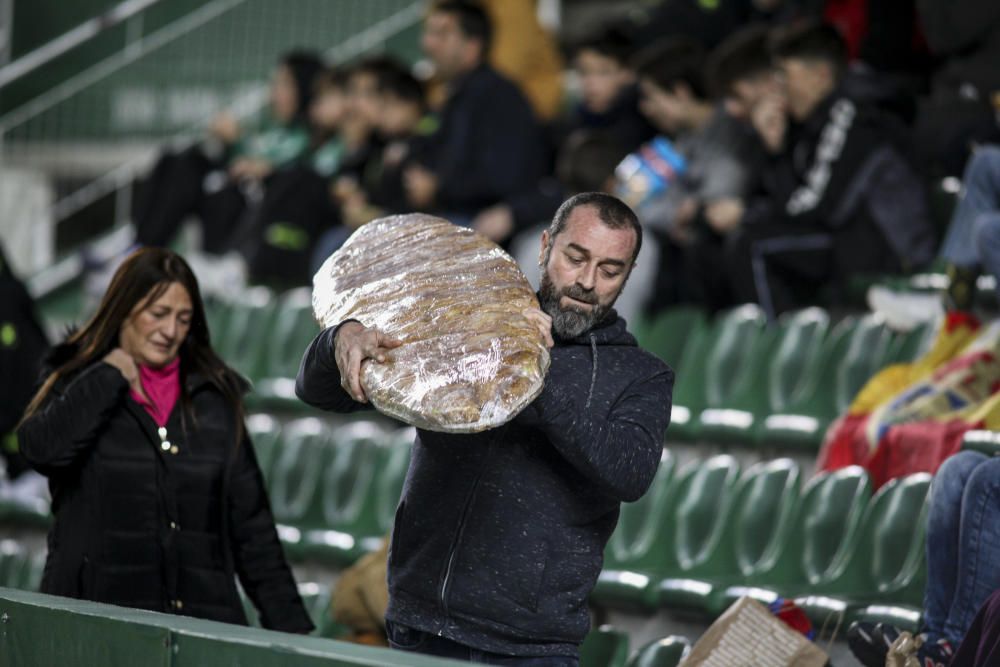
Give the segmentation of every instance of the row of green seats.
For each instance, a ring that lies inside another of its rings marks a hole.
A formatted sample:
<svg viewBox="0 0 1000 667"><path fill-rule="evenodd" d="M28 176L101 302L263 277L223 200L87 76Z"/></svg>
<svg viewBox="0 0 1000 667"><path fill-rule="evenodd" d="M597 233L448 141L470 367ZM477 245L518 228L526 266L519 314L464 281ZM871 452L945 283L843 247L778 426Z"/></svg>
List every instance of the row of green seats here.
<svg viewBox="0 0 1000 667"><path fill-rule="evenodd" d="M274 516L287 553L294 560L307 559L338 567L350 565L361 555L378 547L391 528L408 466L414 434L413 428L389 430L377 422L360 420L333 427L318 418L306 417L281 424L271 416L257 413L249 418L247 424L268 489Z"/></svg>
<svg viewBox="0 0 1000 667"><path fill-rule="evenodd" d="M640 343L676 368L671 424L667 434L668 442L702 441L817 451L828 424L848 408L856 393L871 376L885 365L913 360L930 346L935 332L929 325L906 334L894 334L875 315L849 316L834 324L826 311L815 307L787 314L770 326L759 306L748 304L721 314L711 321L698 307L677 307L636 328Z"/></svg>
<svg viewBox="0 0 1000 667"><path fill-rule="evenodd" d="M226 302L214 301L206 305L211 337L216 352L228 363L254 383L254 389L247 397L248 406L255 409L304 410L305 406L294 395L294 380L304 351L320 329L312 314L311 292L310 288L298 288L276 296L267 288L257 287L245 292L239 301Z"/></svg>
<svg viewBox="0 0 1000 667"><path fill-rule="evenodd" d="M623 506L620 522L606 549L605 566L591 599L598 606L629 609L649 613L659 608L714 619L742 594L768 602L778 597L794 597L816 622L825 622L832 612L844 622L875 617L913 628L919 619L925 576L924 540L926 501L931 475L919 474L891 481L873 495L869 476L858 466L818 475L803 484L797 463L787 458L757 463L742 473L734 457L722 455L691 463L678 470L673 457L666 451L649 493L640 500Z"/></svg>

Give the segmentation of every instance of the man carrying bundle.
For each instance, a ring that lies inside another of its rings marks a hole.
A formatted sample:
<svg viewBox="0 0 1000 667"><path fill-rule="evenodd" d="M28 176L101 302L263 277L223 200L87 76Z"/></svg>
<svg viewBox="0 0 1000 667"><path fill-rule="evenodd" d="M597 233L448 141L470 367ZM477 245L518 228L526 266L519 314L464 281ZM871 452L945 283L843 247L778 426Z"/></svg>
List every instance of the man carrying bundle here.
<svg viewBox="0 0 1000 667"><path fill-rule="evenodd" d="M419 430L393 531L388 570L390 600L386 616L389 639L394 648L490 664L560 667L578 664L578 649L589 629L588 596L600 572L604 548L618 520L620 504L642 497L655 475L670 414L673 372L666 364L640 348L612 307L634 264L643 236L635 214L620 200L602 193L582 193L563 203L542 239L540 308L524 312L538 326L550 350L551 363L541 395L505 426L473 434L449 434ZM360 381L363 363L385 363L401 342L351 320L323 330L305 351L295 390L303 402L340 413L363 409L368 401Z"/></svg>

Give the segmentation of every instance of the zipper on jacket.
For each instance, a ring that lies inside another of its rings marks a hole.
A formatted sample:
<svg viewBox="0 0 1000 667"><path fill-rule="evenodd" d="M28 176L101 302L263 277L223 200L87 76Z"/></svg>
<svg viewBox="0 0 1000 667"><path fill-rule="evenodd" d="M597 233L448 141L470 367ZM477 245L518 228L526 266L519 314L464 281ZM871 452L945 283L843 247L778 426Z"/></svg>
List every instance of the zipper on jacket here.
<svg viewBox="0 0 1000 667"><path fill-rule="evenodd" d="M442 581L439 598L446 618L449 614L446 597L454 563L471 507L483 473L491 457L493 446L496 441L496 437L490 441L485 460L472 485L463 508L455 538L450 549L445 575ZM443 627L438 632L438 637L443 635Z"/></svg>

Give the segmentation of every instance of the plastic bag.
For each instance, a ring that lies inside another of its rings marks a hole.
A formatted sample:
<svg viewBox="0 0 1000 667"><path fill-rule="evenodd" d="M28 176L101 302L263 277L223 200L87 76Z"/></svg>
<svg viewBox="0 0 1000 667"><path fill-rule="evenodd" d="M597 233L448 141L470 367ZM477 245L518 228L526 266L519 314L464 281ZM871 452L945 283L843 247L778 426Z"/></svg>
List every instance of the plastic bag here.
<svg viewBox="0 0 1000 667"><path fill-rule="evenodd" d="M521 312L528 307L538 307L537 298L512 257L483 236L439 218L420 214L408 214L375 220L362 227L325 262L314 278L313 306L316 319L328 327L352 318L405 342L389 354L386 363L365 362L360 380L370 401L379 411L426 430L460 433L482 431L508 422L540 393L550 359L540 332Z"/></svg>

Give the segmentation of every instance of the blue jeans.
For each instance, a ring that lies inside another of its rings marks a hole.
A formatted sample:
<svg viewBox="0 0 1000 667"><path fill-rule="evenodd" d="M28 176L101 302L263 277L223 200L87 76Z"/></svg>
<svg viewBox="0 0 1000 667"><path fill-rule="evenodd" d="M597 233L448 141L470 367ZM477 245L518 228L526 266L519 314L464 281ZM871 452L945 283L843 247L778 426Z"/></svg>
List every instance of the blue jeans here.
<svg viewBox="0 0 1000 667"><path fill-rule="evenodd" d="M926 630L933 640L944 637L957 646L970 626L979 608L994 590L1000 587L1000 457L992 458L978 452L962 451L946 460L934 478L931 489L926 542L928 573L924 602Z"/></svg>
<svg viewBox="0 0 1000 667"><path fill-rule="evenodd" d="M941 249L941 257L949 263L962 268L981 267L985 272L1000 278L1000 146L986 146L976 150L967 165L963 175L962 192Z"/></svg>
<svg viewBox="0 0 1000 667"><path fill-rule="evenodd" d="M463 645L448 639L391 622L386 620L386 628L390 645L394 649L488 665L501 665L509 667L579 667L579 659L562 656L532 657L510 656L483 651Z"/></svg>

